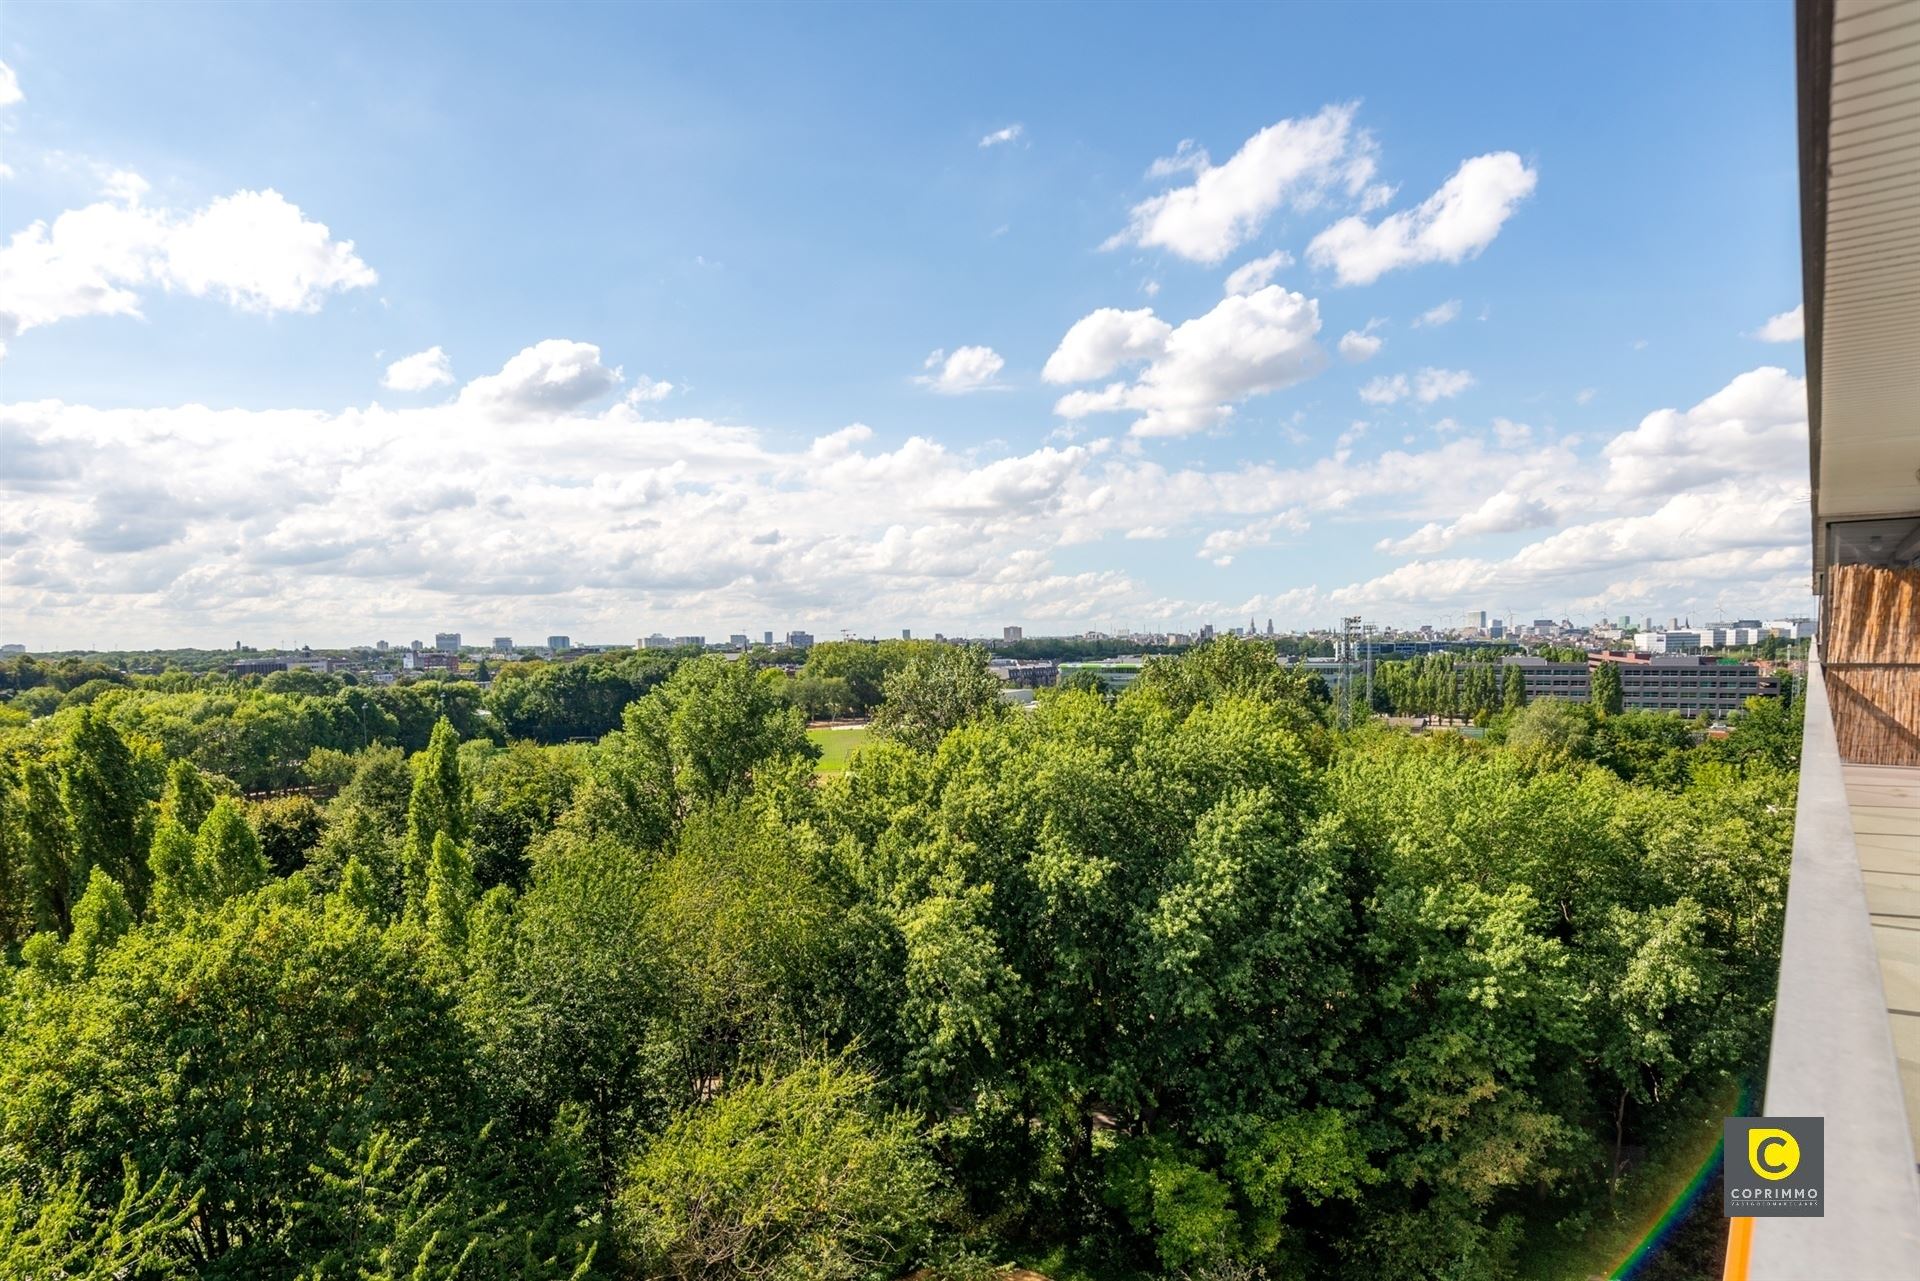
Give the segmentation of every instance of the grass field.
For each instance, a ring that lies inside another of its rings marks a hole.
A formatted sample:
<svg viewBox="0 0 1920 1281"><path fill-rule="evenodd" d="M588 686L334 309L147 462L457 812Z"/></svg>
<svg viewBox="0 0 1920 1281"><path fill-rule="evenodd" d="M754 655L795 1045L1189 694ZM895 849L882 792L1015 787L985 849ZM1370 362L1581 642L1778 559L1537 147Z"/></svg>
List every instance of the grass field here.
<svg viewBox="0 0 1920 1281"><path fill-rule="evenodd" d="M824 752L817 768L819 773L834 773L844 769L852 751L866 742L869 735L868 727L860 726L809 728L808 737Z"/></svg>

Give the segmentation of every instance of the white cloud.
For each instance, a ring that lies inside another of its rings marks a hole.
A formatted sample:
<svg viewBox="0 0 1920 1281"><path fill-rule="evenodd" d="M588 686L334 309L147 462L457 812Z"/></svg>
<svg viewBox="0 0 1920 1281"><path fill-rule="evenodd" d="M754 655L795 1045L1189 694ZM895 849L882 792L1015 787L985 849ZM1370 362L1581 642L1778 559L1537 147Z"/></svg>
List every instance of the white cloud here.
<svg viewBox="0 0 1920 1281"><path fill-rule="evenodd" d="M1308 519L1297 511L1284 511L1236 528L1215 530L1207 535L1196 553L1199 558L1208 560L1219 567L1230 566L1240 552L1250 549L1268 547L1283 538L1305 532L1310 526Z"/></svg>
<svg viewBox="0 0 1920 1281"><path fill-rule="evenodd" d="M1410 393L1409 379L1403 374L1388 376L1382 375L1374 378L1360 388L1359 395L1364 402L1375 405L1391 405L1407 397Z"/></svg>
<svg viewBox="0 0 1920 1281"><path fill-rule="evenodd" d="M937 372L917 377L916 381L941 394L957 395L999 388L995 380L1004 366L1004 359L989 346L960 346L950 354L937 349L926 358L923 368Z"/></svg>
<svg viewBox="0 0 1920 1281"><path fill-rule="evenodd" d="M1328 106L1313 117L1283 120L1254 134L1229 161L1214 167L1205 151L1185 141L1174 157L1156 161L1148 176L1160 178L1187 171L1195 175L1191 184L1160 193L1134 206L1128 228L1109 239L1106 248L1128 245L1163 248L1192 261L1214 265L1259 232L1269 216L1284 203L1312 204L1334 183L1363 184L1371 174L1371 143L1352 128L1353 104Z"/></svg>
<svg viewBox="0 0 1920 1281"><path fill-rule="evenodd" d="M1293 265L1293 256L1284 251L1276 251L1249 261L1233 271L1227 278L1224 285L1224 291L1228 296L1252 293L1267 286L1277 271Z"/></svg>
<svg viewBox="0 0 1920 1281"><path fill-rule="evenodd" d="M1238 401L1296 383L1320 371L1326 359L1314 337L1321 326L1316 302L1273 285L1248 295L1227 297L1205 314L1171 328L1146 309L1125 313L1104 309L1076 322L1047 363L1042 376L1052 382L1075 382L1104 377L1125 364L1147 362L1133 382L1116 381L1099 390L1070 392L1056 403L1055 413L1070 420L1123 409L1140 413L1130 428L1134 436L1180 436L1225 422Z"/></svg>
<svg viewBox="0 0 1920 1281"><path fill-rule="evenodd" d="M1349 363L1363 363L1378 354L1384 344L1384 339L1372 332L1385 322L1373 318L1362 330L1349 330L1338 340L1337 348L1341 357Z"/></svg>
<svg viewBox="0 0 1920 1281"><path fill-rule="evenodd" d="M1685 412L1666 408L1645 416L1636 427L1615 437L1603 450L1608 464L1604 484L1611 493L1632 496L1664 495L1723 480L1780 474L1791 465L1805 488L1806 391L1804 381L1777 367L1764 367L1739 375L1724 388Z"/></svg>
<svg viewBox="0 0 1920 1281"><path fill-rule="evenodd" d="M1447 325L1457 319L1461 312L1461 303L1459 299L1452 299L1439 304L1423 313L1412 322L1414 327L1438 327Z"/></svg>
<svg viewBox="0 0 1920 1281"><path fill-rule="evenodd" d="M1427 367L1421 369L1410 379L1404 374L1378 376L1363 385L1359 392L1360 398L1368 404L1390 405L1411 397L1426 404L1453 397L1473 386L1475 382L1471 372Z"/></svg>
<svg viewBox="0 0 1920 1281"><path fill-rule="evenodd" d="M1230 618L1249 609L1134 578L1153 569L1061 571L1053 561L1062 549L1111 539L1112 562L1133 565L1125 540L1176 539L1210 562L1302 536L1302 549L1260 565L1275 587L1254 609L1296 626L1356 611L1398 622L1430 621L1470 600L1527 614L1706 609L1724 593L1744 611L1805 608L1804 386L1777 369L1746 373L1689 410L1660 410L1609 442L1540 441L1511 421L1354 458L1355 422L1328 453L1293 465L1174 463L1131 454L1102 439L983 462L920 436L891 442L859 422L793 445L786 434L693 419L653 420L628 403L554 409L546 396L491 396L487 414L465 402L339 410L101 409L52 401L0 405L0 593L39 644L129 644L157 634L208 644L239 637L335 643L425 635L437 625L628 639L667 618L686 631L911 624L964 632L1017 617L1064 630ZM1370 580L1341 586L1303 536L1308 524L1387 535L1388 555L1415 557ZM568 359L525 362L588 372L554 380L573 396L614 376L588 343ZM1473 541L1532 530L1549 532L1496 558L1459 555Z"/></svg>
<svg viewBox="0 0 1920 1281"><path fill-rule="evenodd" d="M1427 404L1456 396L1473 386L1476 381L1470 372L1462 370L1449 370L1429 367L1419 370L1414 381L1414 394L1419 401Z"/></svg>
<svg viewBox="0 0 1920 1281"><path fill-rule="evenodd" d="M645 375L639 375L625 397L627 404L638 405L646 403L657 403L665 400L677 390L675 384L662 380L656 380Z"/></svg>
<svg viewBox="0 0 1920 1281"><path fill-rule="evenodd" d="M1162 351L1173 326L1157 318L1151 307L1127 311L1102 307L1074 323L1043 367L1042 379L1055 384L1087 381L1107 376L1124 364L1155 357Z"/></svg>
<svg viewBox="0 0 1920 1281"><path fill-rule="evenodd" d="M1017 122L981 137L979 148L987 148L1016 141L1024 134L1023 125Z"/></svg>
<svg viewBox="0 0 1920 1281"><path fill-rule="evenodd" d="M1583 406L1590 404L1598 394L1597 389L1589 387L1580 389L1575 396L1576 403Z"/></svg>
<svg viewBox="0 0 1920 1281"><path fill-rule="evenodd" d="M19 103L25 98L15 71L6 63L0 60L0 107L10 106Z"/></svg>
<svg viewBox="0 0 1920 1281"><path fill-rule="evenodd" d="M1796 306L1789 311L1772 316L1753 336L1761 341L1775 343L1802 341L1804 334L1804 304Z"/></svg>
<svg viewBox="0 0 1920 1281"><path fill-rule="evenodd" d="M1511 151L1470 158L1432 196L1413 209L1389 215L1373 226L1357 215L1344 218L1322 231L1309 245L1308 259L1317 266L1333 267L1340 285L1368 284L1395 268L1434 262L1456 263L1480 253L1492 242L1520 202L1534 191L1538 174Z"/></svg>
<svg viewBox="0 0 1920 1281"><path fill-rule="evenodd" d="M93 315L140 315L140 289L152 288L220 298L238 309L263 313L317 311L330 293L375 284L378 275L356 255L352 241L335 241L326 225L311 220L276 191L239 191L185 215L142 204L148 185L137 175L121 171L108 178L109 199L27 226L0 249L0 340L62 320Z"/></svg>
<svg viewBox="0 0 1920 1281"><path fill-rule="evenodd" d="M420 391L452 383L453 377L449 358L441 346L435 346L389 364L381 381L383 386L400 391Z"/></svg>
<svg viewBox="0 0 1920 1281"><path fill-rule="evenodd" d="M574 409L612 391L622 380L621 369L604 366L598 345L564 339L546 339L522 350L506 362L499 373L475 378L463 388L458 399L462 405L503 413L556 413Z"/></svg>

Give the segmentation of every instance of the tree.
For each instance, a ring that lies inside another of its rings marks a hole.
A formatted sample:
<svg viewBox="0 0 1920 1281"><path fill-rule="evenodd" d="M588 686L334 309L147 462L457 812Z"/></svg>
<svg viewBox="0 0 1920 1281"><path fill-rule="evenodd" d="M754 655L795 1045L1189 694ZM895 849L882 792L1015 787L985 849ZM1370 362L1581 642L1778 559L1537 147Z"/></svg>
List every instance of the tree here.
<svg viewBox="0 0 1920 1281"><path fill-rule="evenodd" d="M582 798L588 824L641 848L660 848L689 811L748 788L759 770L787 758L818 759L820 752L806 736L804 717L788 699L780 673L753 669L747 662L705 657L683 662L668 681L626 709L622 729L604 739L594 751L587 794Z"/></svg>
<svg viewBox="0 0 1920 1281"><path fill-rule="evenodd" d="M147 870L145 864L150 839L147 828L148 797L136 773L133 756L122 737L94 707L81 709L58 753L61 795L72 834L72 875L82 881L98 866L123 887L134 904L144 906Z"/></svg>
<svg viewBox="0 0 1920 1281"><path fill-rule="evenodd" d="M414 762L414 779L407 810L407 862L403 873L410 910L420 910L437 835L445 834L457 846L467 838L466 797L460 770L458 734L444 717L435 724L428 747Z"/></svg>
<svg viewBox="0 0 1920 1281"><path fill-rule="evenodd" d="M1624 699L1621 675L1617 664L1603 660L1593 667L1590 679L1590 704L1600 716L1612 716L1621 714L1624 709Z"/></svg>
<svg viewBox="0 0 1920 1281"><path fill-rule="evenodd" d="M985 650L975 646L938 645L918 653L885 678L885 698L871 719L875 732L898 740L919 751L932 752L951 729L973 718L995 714L1001 709L1001 682L987 671Z"/></svg>
<svg viewBox="0 0 1920 1281"><path fill-rule="evenodd" d="M806 1277L829 1281L877 1281L898 1275L928 1240L939 1173L911 1116L883 1108L873 1075L842 1061L812 1060L783 1075L768 1073L734 1086L713 1103L684 1113L629 1164L618 1195L617 1220L623 1242L644 1275L684 1281L713 1281L744 1277Z"/></svg>
<svg viewBox="0 0 1920 1281"><path fill-rule="evenodd" d="M325 832L326 822L323 812L311 797L299 794L268 798L251 804L248 809L250 821L259 837L262 852L274 874L283 876L288 875L302 867Z"/></svg>
<svg viewBox="0 0 1920 1281"><path fill-rule="evenodd" d="M428 872L425 899L426 919L429 933L450 951L458 952L466 942L467 914L475 895L471 863L444 830L435 836L431 863Z"/></svg>
<svg viewBox="0 0 1920 1281"><path fill-rule="evenodd" d="M1517 664L1506 664L1503 680L1503 693L1502 702L1503 710L1510 713L1516 712L1527 704L1524 670Z"/></svg>
<svg viewBox="0 0 1920 1281"><path fill-rule="evenodd" d="M161 823L172 822L187 833L197 832L213 807L215 795L202 774L188 759L174 759L169 766L158 818Z"/></svg>
<svg viewBox="0 0 1920 1281"><path fill-rule="evenodd" d="M562 1246L549 1217L575 1192L544 1154L504 1135L485 1136L485 1097L472 1073L474 1052L414 935L384 932L358 915L254 898L196 918L185 931L135 930L98 958L93 975L51 988L11 1020L0 1054L0 1184L54 1190L72 1179L88 1215L108 1215L138 1183L166 1188L158 1213L174 1223L154 1246L179 1272L196 1276L290 1278L327 1259L331 1276L409 1276L408 1261L387 1256L402 1222L442 1195L457 1212L436 1219L450 1251L414 1254L445 1269L468 1247L494 1262L479 1275L519 1275L496 1251L545 1259ZM363 1172L376 1175L372 1192L344 1213L340 1187ZM390 1161L366 1169L382 1134L391 1135ZM436 1168L413 1208L406 1211L404 1190Z"/></svg>
<svg viewBox="0 0 1920 1281"><path fill-rule="evenodd" d="M1507 742L1509 747L1542 752L1563 762L1587 756L1594 722L1593 713L1588 704L1549 698L1532 701L1514 715L1508 727Z"/></svg>
<svg viewBox="0 0 1920 1281"><path fill-rule="evenodd" d="M233 896L249 892L265 884L271 874L256 834L246 818L242 803L230 797L221 797L214 805L194 839L194 861L202 890L208 903L218 903Z"/></svg>
<svg viewBox="0 0 1920 1281"><path fill-rule="evenodd" d="M155 830L149 860L151 881L150 912L154 919L175 926L191 911L205 904L207 893L196 854L194 837L170 816L161 819Z"/></svg>
<svg viewBox="0 0 1920 1281"><path fill-rule="evenodd" d="M101 958L132 927L134 915L120 886L97 865L91 870L87 889L73 909L73 929L62 952L63 966L70 977L81 980L90 977Z"/></svg>
<svg viewBox="0 0 1920 1281"><path fill-rule="evenodd" d="M72 834L54 773L31 757L21 764L20 812L17 820L27 903L34 931L50 931L64 937L71 928L71 906L84 888L83 878L78 885Z"/></svg>

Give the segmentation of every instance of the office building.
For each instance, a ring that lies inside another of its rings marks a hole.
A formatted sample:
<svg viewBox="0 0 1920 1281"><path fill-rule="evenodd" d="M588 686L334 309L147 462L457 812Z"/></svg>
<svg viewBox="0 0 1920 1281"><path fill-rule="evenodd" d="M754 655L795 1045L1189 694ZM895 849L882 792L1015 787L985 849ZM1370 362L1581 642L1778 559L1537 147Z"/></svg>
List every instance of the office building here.
<svg viewBox="0 0 1920 1281"><path fill-rule="evenodd" d="M511 653L514 648L510 637L493 637L492 642L492 648L495 653Z"/></svg>
<svg viewBox="0 0 1920 1281"><path fill-rule="evenodd" d="M810 648L814 643L814 638L812 634L804 631L790 631L786 637L786 644L789 648L802 649Z"/></svg>
<svg viewBox="0 0 1920 1281"><path fill-rule="evenodd" d="M1003 630L1003 641L1009 643L1022 641L1023 637L1023 629L1019 626L1005 626Z"/></svg>
<svg viewBox="0 0 1920 1281"><path fill-rule="evenodd" d="M571 638L565 635L552 635L546 638L546 646L550 651L559 652L573 649Z"/></svg>
<svg viewBox="0 0 1920 1281"><path fill-rule="evenodd" d="M461 648L461 633L435 633L434 648L443 653L457 653Z"/></svg>
<svg viewBox="0 0 1920 1281"><path fill-rule="evenodd" d="M731 648L738 650L746 650L750 644L748 636L744 633L730 634L729 643Z"/></svg>

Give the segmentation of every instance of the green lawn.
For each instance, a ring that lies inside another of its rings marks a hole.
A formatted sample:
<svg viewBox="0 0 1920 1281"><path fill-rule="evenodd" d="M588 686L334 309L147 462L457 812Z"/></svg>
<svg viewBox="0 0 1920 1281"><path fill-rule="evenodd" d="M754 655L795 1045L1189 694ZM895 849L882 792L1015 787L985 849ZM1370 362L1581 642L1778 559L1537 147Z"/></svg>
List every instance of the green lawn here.
<svg viewBox="0 0 1920 1281"><path fill-rule="evenodd" d="M811 728L807 731L808 737L824 752L817 768L821 774L839 772L845 769L850 753L867 741L870 732L866 726Z"/></svg>

